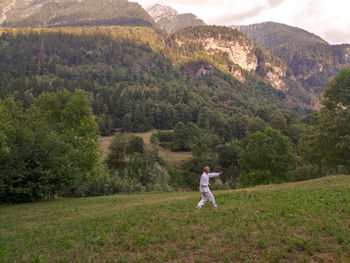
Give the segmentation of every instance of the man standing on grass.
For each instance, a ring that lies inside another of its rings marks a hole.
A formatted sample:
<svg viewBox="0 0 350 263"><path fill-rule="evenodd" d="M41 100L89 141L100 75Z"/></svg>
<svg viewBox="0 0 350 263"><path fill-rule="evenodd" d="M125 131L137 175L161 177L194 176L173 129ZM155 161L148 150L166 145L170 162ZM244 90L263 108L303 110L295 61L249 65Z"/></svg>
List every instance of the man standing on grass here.
<svg viewBox="0 0 350 263"><path fill-rule="evenodd" d="M216 173L210 173L210 169L207 165L205 168L204 166L204 171L201 177L200 181L200 185L199 189L202 194L202 198L197 205L196 208L200 209L205 203L208 200L212 203L213 207L217 208L217 206L215 200L215 199L209 188L210 184L209 183L209 178L218 176L222 174L222 172Z"/></svg>

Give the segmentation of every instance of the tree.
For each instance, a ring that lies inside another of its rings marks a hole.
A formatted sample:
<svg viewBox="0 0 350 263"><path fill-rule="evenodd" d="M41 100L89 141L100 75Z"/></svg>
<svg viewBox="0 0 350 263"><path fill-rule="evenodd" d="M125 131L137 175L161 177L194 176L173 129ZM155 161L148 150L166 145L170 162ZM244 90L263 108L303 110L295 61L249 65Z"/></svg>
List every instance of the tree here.
<svg viewBox="0 0 350 263"><path fill-rule="evenodd" d="M264 132L257 132L249 136L249 141L247 146L240 156L239 162L241 169L241 173L238 179L241 184L245 186L260 184L277 183L288 181L288 172L294 169L296 165L296 154L293 150L292 145L288 138L280 134L280 132L271 128L267 128Z"/></svg>
<svg viewBox="0 0 350 263"><path fill-rule="evenodd" d="M65 189L64 195L73 196L75 192L83 182L90 180L92 176L97 176L98 168L100 164L99 141L99 136L97 126L85 92L81 90L76 90L73 94L66 90L59 90L58 92L52 93L44 93L38 97L36 102L31 110L34 116L48 124L53 131L61 135L64 140L72 146L72 160L74 160L74 166L78 171L74 179L74 183Z"/></svg>
<svg viewBox="0 0 350 263"><path fill-rule="evenodd" d="M129 113L127 113L123 116L121 128L123 129L123 131L127 132L131 132L133 127L132 120L131 122L131 117Z"/></svg>
<svg viewBox="0 0 350 263"><path fill-rule="evenodd" d="M258 131L263 132L268 127L267 123L260 118L258 117L257 117L249 120L248 125L248 130L249 134L252 134Z"/></svg>
<svg viewBox="0 0 350 263"><path fill-rule="evenodd" d="M196 124L190 122L185 125L183 122L179 122L175 127L173 134L174 136L174 140L171 147L173 151L188 150L186 151L191 150L191 146L196 138L200 135L200 130Z"/></svg>
<svg viewBox="0 0 350 263"><path fill-rule="evenodd" d="M112 141L109 147L109 153L107 157L106 162L110 168L115 168L113 169L121 170L125 168L127 164L127 156L130 160L134 154L143 154L145 151L143 138L138 136L133 135L124 133L119 133L114 136Z"/></svg>
<svg viewBox="0 0 350 263"><path fill-rule="evenodd" d="M242 148L239 141L235 140L234 140L230 142L229 142L224 145L219 150L219 162L224 172L222 176L220 177L225 181L232 181L236 180L239 175L239 169L240 171L239 162L239 154L241 153L242 149Z"/></svg>
<svg viewBox="0 0 350 263"><path fill-rule="evenodd" d="M201 133L199 136L194 138L191 147L193 156L198 157L211 155L216 154L216 148L218 145L220 141L220 139L218 135L207 133Z"/></svg>
<svg viewBox="0 0 350 263"><path fill-rule="evenodd" d="M97 126L85 92L81 90L76 90L73 94L66 90L60 90L55 93L44 93L39 96L34 106L37 115L50 125L52 129L58 133L63 135L67 141L71 143L74 148L76 162L83 176L91 172L96 164L99 162L99 144L98 140L99 136Z"/></svg>
<svg viewBox="0 0 350 263"><path fill-rule="evenodd" d="M109 153L106 160L107 165L111 168L113 168L119 170L125 168L126 164L126 159L125 161L126 155L126 151L128 143L128 138L127 134L121 133L119 133L114 136L112 141L110 145L109 146Z"/></svg>
<svg viewBox="0 0 350 263"><path fill-rule="evenodd" d="M286 134L288 127L287 122L282 112L278 111L278 112L274 114L270 122L271 127L274 129L279 130L282 134Z"/></svg>
<svg viewBox="0 0 350 263"><path fill-rule="evenodd" d="M305 161L316 164L320 167L333 168L337 168L339 165L350 166L350 68L346 68L341 71L329 82L327 87L325 90L322 102L324 106L319 112L313 115L309 132L305 134L300 144L301 153Z"/></svg>
<svg viewBox="0 0 350 263"><path fill-rule="evenodd" d="M126 149L126 153L130 155L134 154L135 153L144 153L144 148L145 144L143 138L138 136L131 135L129 139L129 141Z"/></svg>
<svg viewBox="0 0 350 263"><path fill-rule="evenodd" d="M78 173L73 154L74 150L71 144L67 142L65 137L55 131L33 111L24 111L19 103L16 103L12 97L9 97L0 102L0 196L0 202L25 202L38 200L44 198L53 198L57 192L70 185L74 180Z"/></svg>

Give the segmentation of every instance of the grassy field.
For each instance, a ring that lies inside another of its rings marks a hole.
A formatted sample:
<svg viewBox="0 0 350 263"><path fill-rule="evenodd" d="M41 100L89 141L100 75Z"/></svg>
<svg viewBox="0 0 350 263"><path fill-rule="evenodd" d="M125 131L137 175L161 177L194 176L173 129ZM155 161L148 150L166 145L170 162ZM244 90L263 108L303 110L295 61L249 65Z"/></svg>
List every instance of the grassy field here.
<svg viewBox="0 0 350 263"><path fill-rule="evenodd" d="M192 156L190 152L173 152L168 149L165 149L160 147L159 152L159 156L166 162L171 166L179 167L183 162L191 158ZM104 159L107 156L108 152L108 147L111 142L113 137L102 137L100 140L101 147L101 151ZM148 131L150 132L140 133L135 133L133 134L142 137L145 143L146 147L150 147L151 143L150 142L150 138L153 132L156 132L154 131Z"/></svg>
<svg viewBox="0 0 350 263"><path fill-rule="evenodd" d="M216 211L207 204L199 211L194 208L199 199L199 192L128 195L119 195L107 197L72 199L61 199L50 202L0 206L0 262L328 262L350 262L350 176L335 176L297 183L263 186L247 189L214 192L219 207Z"/></svg>

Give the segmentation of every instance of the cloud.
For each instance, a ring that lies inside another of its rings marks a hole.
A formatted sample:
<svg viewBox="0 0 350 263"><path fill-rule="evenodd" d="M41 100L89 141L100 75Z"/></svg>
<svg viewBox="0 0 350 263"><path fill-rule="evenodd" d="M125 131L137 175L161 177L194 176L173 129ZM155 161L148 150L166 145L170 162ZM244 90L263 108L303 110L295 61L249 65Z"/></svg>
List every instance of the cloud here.
<svg viewBox="0 0 350 263"><path fill-rule="evenodd" d="M276 7L283 3L284 2L286 1L284 0L268 0L267 3L269 7Z"/></svg>
<svg viewBox="0 0 350 263"><path fill-rule="evenodd" d="M340 28L329 28L325 30L324 30L323 34L324 38L328 40L331 43L340 43L338 44L346 43L350 43L350 31L346 29ZM347 27L348 29L350 26L349 24Z"/></svg>
<svg viewBox="0 0 350 263"><path fill-rule="evenodd" d="M242 24L249 19L259 17L260 14L267 10L270 10L275 8L279 6L287 0L268 0L266 1L255 1L248 10L244 10L238 9L239 10L230 11L226 9L224 14L221 14L213 18L210 22L215 24L215 23L228 25L237 24Z"/></svg>
<svg viewBox="0 0 350 263"><path fill-rule="evenodd" d="M180 13L193 13L198 17L202 19L209 24L223 25L260 23L266 21L274 21L302 28L318 35L331 43L350 43L349 29L350 21L350 17L348 13L350 9L350 1L338 0L241 0L129 0L136 1L146 8L157 3L171 6Z"/></svg>
<svg viewBox="0 0 350 263"><path fill-rule="evenodd" d="M256 6L246 11L239 13L233 14L229 12L225 14L221 14L209 20L211 21L208 22L215 24L222 24L231 25L239 23L240 24L242 20L256 16L260 13L261 13L264 7L265 6L259 5Z"/></svg>

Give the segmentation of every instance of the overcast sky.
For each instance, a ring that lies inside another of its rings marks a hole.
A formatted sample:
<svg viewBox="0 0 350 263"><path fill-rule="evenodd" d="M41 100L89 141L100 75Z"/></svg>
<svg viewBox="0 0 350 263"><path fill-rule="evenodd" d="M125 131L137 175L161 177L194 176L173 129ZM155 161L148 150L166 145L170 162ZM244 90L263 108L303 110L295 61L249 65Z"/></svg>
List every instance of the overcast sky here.
<svg viewBox="0 0 350 263"><path fill-rule="evenodd" d="M320 36L330 43L335 44L350 43L350 0L129 0L137 2L146 8L158 3L172 7L181 13L192 12L208 24L223 25L244 25L269 21L273 21L299 27L316 34Z"/></svg>

